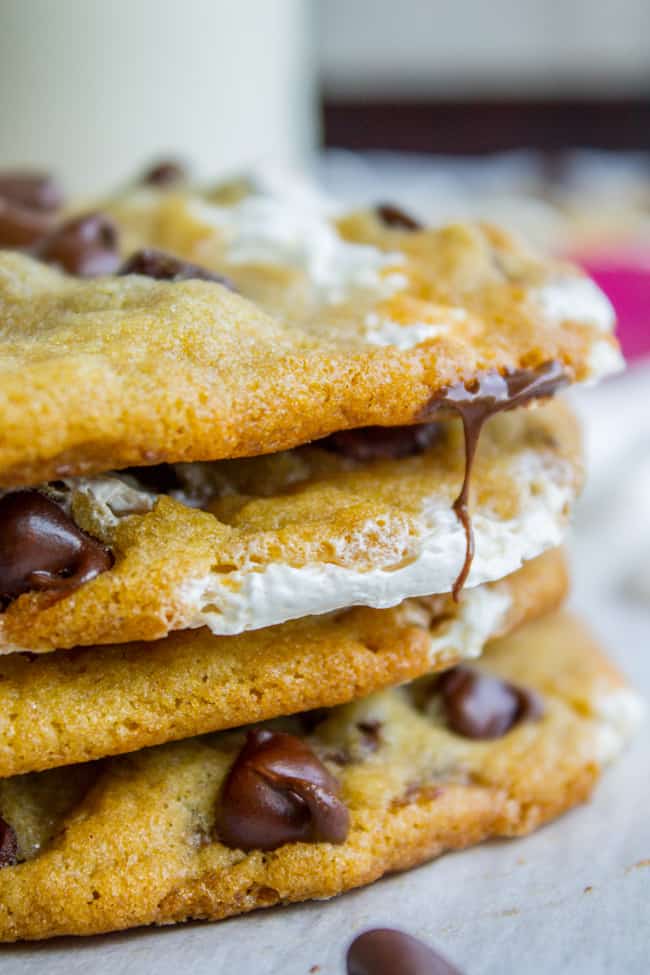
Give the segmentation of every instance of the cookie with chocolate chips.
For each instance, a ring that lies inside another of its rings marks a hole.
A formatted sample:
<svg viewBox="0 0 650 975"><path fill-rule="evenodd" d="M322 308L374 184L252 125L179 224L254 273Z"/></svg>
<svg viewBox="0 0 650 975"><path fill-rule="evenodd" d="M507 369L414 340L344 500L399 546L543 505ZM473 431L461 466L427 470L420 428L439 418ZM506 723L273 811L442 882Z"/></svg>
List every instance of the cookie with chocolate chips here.
<svg viewBox="0 0 650 975"><path fill-rule="evenodd" d="M491 836L514 836L529 832L589 796L601 768L622 747L640 714L640 701L601 654L582 625L563 613L538 622L493 645L478 666L481 676L541 697L545 715L522 714L513 726L482 740L450 730L442 714L421 706L417 687L407 684L332 710L307 733L300 718L259 726L246 733L230 732L166 745L84 767L80 776L73 767L0 781L0 840L7 861L0 870L0 941L102 932L155 923L166 924L196 918L219 919L260 907L331 896ZM355 752L349 762L337 766L326 756L346 748L374 721L382 722L378 748ZM360 972L373 952L358 944L349 961ZM413 958L432 957L410 944ZM499 697L489 694L491 707L501 710ZM22 863L13 867L19 848Z"/></svg>

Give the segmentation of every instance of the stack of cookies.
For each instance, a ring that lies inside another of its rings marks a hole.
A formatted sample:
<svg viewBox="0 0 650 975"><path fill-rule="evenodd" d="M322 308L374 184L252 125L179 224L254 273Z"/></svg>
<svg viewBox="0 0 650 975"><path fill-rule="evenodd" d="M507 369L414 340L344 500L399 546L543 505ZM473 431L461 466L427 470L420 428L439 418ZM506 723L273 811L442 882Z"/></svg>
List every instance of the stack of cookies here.
<svg viewBox="0 0 650 975"><path fill-rule="evenodd" d="M576 420L556 392L572 383L592 382L620 367L611 308L590 280L571 268L545 262L493 227L456 225L430 230L392 206L340 215L310 194L248 177L205 190L187 184L177 166L164 163L89 214L61 210L58 192L45 177L10 173L0 180L0 453L0 939L11 941L232 915L265 906L333 895L488 837L524 834L588 797L604 763L616 755L639 716L638 700L578 622L559 609L568 589L561 547L583 476Z"/></svg>

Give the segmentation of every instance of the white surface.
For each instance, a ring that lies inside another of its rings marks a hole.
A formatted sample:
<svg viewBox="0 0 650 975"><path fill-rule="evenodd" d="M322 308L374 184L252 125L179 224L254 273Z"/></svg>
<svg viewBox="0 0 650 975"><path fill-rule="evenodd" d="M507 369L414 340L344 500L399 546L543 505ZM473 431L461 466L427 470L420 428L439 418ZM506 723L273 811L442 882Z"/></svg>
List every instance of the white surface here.
<svg viewBox="0 0 650 975"><path fill-rule="evenodd" d="M354 935L369 926L388 925L403 928L439 947L469 975L507 975L523 971L530 975L648 975L650 951L650 758L646 724L627 753L606 773L593 801L525 839L489 843L466 852L447 855L434 863L329 902L275 909L217 924L142 931L77 941L69 939L42 945L0 948L1 975L179 975L308 975L312 966L319 965L318 975L344 975L344 949ZM650 370L614 380L601 390L583 391L579 400L589 422L588 440L595 480L582 512L575 551L574 605L585 615L610 652L645 698L650 700L650 604L631 596L624 582L626 576L623 552L614 553L606 521L625 522L617 498L629 507L629 499L619 491L622 472L634 469L627 438L641 435L649 413L635 414L634 399L642 403L650 386ZM650 532L650 492L645 493L645 505L627 512L638 528L631 536L639 544ZM650 452L647 439L636 454L647 459Z"/></svg>

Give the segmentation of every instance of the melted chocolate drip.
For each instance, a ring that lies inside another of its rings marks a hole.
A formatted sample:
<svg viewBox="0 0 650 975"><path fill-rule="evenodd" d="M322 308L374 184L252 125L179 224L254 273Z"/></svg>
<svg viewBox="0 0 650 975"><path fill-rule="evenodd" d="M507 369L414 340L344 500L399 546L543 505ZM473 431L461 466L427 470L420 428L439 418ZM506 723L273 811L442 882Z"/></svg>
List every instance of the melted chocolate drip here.
<svg viewBox="0 0 650 975"><path fill-rule="evenodd" d="M217 832L220 840L229 847L246 850L272 850L290 842L317 842L342 843L346 839L349 827L349 812L339 797L338 782L303 741L289 734L258 729L250 732L223 785L217 811Z"/></svg>
<svg viewBox="0 0 650 975"><path fill-rule="evenodd" d="M402 209L392 204L379 204L376 208L376 212L384 224L392 228L409 231L414 231L422 229L422 224Z"/></svg>
<svg viewBox="0 0 650 975"><path fill-rule="evenodd" d="M466 552L463 567L454 584L453 597L457 601L471 569L474 553L474 537L471 518L468 505L471 475L480 435L486 421L497 413L513 409L537 398L550 397L560 388L568 384L569 380L563 365L555 360L534 369L522 369L502 374L495 370L483 373L468 383L461 382L445 388L435 395L425 409L423 419L444 410L452 410L459 415L463 425L465 446L465 470L461 490L453 505L454 510L465 531L466 541Z"/></svg>
<svg viewBox="0 0 650 975"><path fill-rule="evenodd" d="M100 542L81 531L77 526L54 501L35 491L23 490L8 494L0 499L0 605L6 605L22 594L35 590L65 593L75 589L111 567L113 563L112 555Z"/></svg>
<svg viewBox="0 0 650 975"><path fill-rule="evenodd" d="M364 932L353 941L347 953L347 975L461 975L459 970L426 944L403 932L392 929L375 929Z"/></svg>
<svg viewBox="0 0 650 975"><path fill-rule="evenodd" d="M522 688L493 676L464 665L460 665L439 676L434 684L434 690L441 694L446 723L451 730L464 737L476 740L488 740L501 737L523 720L539 720L543 714L543 702L537 693L529 689Z"/></svg>
<svg viewBox="0 0 650 975"><path fill-rule="evenodd" d="M0 816L0 869L13 866L17 863L18 846L17 839L15 832L11 826Z"/></svg>
<svg viewBox="0 0 650 975"><path fill-rule="evenodd" d="M230 290L235 290L231 281L224 276L195 264L185 261L165 252L151 248L147 248L136 252L124 262L117 272L119 275L138 274L160 280L179 281L198 279L218 283L226 287Z"/></svg>

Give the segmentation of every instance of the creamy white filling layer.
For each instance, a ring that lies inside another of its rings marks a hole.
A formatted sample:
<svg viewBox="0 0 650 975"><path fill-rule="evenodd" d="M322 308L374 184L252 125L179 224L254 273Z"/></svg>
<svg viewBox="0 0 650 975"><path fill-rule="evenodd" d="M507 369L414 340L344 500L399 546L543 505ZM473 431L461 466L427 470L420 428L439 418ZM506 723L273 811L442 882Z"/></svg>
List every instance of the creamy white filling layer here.
<svg viewBox="0 0 650 975"><path fill-rule="evenodd" d="M419 519L420 535L412 542L410 558L395 564L370 551L366 553L374 568L360 570L349 565L326 562L295 566L275 561L264 566L252 565L227 573L214 572L185 581L177 595L184 606L187 627L207 626L214 634L233 634L307 616L321 614L356 604L384 608L396 605L408 597L450 592L462 566L465 553L465 534L446 498L434 495L424 501ZM511 476L520 489L520 511L513 519L501 519L487 510L479 510L473 517L476 551L466 588L502 578L519 568L522 563L561 543L565 532L569 508L575 493L569 465L545 462L541 455L530 451L513 463ZM383 532L377 526L378 532L368 532L368 538Z"/></svg>
<svg viewBox="0 0 650 975"><path fill-rule="evenodd" d="M479 657L489 639L497 633L511 605L512 599L505 589L483 586L479 586L464 592L458 613L447 626L445 630L431 639L430 658L432 666L444 661L452 651L467 659Z"/></svg>

